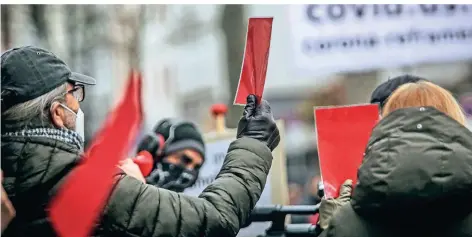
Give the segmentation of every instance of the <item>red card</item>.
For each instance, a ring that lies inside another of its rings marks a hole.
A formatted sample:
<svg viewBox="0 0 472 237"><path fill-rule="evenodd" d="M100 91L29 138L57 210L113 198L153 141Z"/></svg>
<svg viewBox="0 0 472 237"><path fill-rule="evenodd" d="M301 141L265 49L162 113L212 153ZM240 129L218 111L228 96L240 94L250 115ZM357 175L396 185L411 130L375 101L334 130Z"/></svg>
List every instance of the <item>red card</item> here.
<svg viewBox="0 0 472 237"><path fill-rule="evenodd" d="M137 73L132 72L125 92L121 102L112 112L108 117L104 127L98 132L90 149L87 151L82 164L75 168L62 186L57 195L50 203L50 214L51 221L58 235L64 237L84 237L89 236L103 208L112 188L114 175L117 171L117 165L120 160L126 158L128 150L131 148L132 143L137 135L139 127L142 121L141 100L141 78Z"/></svg>
<svg viewBox="0 0 472 237"><path fill-rule="evenodd" d="M370 105L338 106L340 107L323 107L315 108L315 118L318 141L318 151L322 178L324 185L324 191L326 198L336 198L339 194L339 189L342 183L347 179L351 179L355 185L357 178L357 171L362 161L365 149L372 130L379 118L379 112L378 105Z"/></svg>
<svg viewBox="0 0 472 237"><path fill-rule="evenodd" d="M239 83L234 102L235 105L245 105L248 94L255 94L258 98L258 102L262 98L266 77L269 53L273 18L250 18L248 26L244 57L243 58L243 63Z"/></svg>

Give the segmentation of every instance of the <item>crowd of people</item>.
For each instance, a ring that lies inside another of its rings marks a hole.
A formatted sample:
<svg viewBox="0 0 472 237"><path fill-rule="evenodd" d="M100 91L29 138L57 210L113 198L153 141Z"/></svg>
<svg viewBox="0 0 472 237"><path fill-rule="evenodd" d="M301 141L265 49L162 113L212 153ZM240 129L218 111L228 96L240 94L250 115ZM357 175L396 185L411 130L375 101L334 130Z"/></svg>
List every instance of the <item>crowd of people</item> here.
<svg viewBox="0 0 472 237"><path fill-rule="evenodd" d="M306 219L294 216L291 222L298 223L310 222L317 226L322 237L367 236L439 236L461 237L472 236L472 133L465 126L466 120L462 109L450 92L424 78L410 75L404 75L388 80L373 91L370 103L377 103L380 108L380 120L372 132L358 174L357 184L347 179L340 188L340 195L336 198L324 198L317 178L313 179L312 194L304 204L320 204L319 217ZM228 149L224 163L216 179L197 197L187 196L181 192L194 184L205 159L205 146L203 138L196 125L190 122L167 119L158 122L155 128L139 143L137 152L146 151L153 155L153 166L150 174L143 174L133 159L122 160L113 189L93 231L93 236L206 236L210 237L235 236L248 219L264 188L273 157L271 153L279 144L280 136L268 102L249 95L237 129L237 136ZM49 220L47 206L64 181L81 162L84 149L84 116L79 103L84 100L86 87L95 85L95 79L72 71L62 60L47 50L29 46L7 50L1 57L2 109L1 113L2 231L4 236L57 236Z"/></svg>

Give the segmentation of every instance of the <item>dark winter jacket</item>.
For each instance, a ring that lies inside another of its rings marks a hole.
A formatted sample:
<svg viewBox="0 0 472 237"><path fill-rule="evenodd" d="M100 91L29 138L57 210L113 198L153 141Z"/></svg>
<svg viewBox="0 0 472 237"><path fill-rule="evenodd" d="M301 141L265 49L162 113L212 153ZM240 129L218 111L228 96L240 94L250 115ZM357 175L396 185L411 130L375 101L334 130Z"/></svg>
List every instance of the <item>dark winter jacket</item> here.
<svg viewBox="0 0 472 237"><path fill-rule="evenodd" d="M114 237L125 236L159 236L212 237L235 236L258 200L265 185L272 159L271 151L261 142L248 138L241 138L231 143L222 169L214 182L205 189L199 197L192 197L147 185L130 176L120 174L100 220L94 232L94 236L110 236ZM47 216L47 205L69 173L79 162L79 151L77 147L59 140L45 137L27 137L21 136L2 136L1 145L1 166L4 176L4 186L18 214L2 236L48 237L56 235Z"/></svg>
<svg viewBox="0 0 472 237"><path fill-rule="evenodd" d="M472 133L466 128L448 116L433 108L424 107L397 110L382 119L374 129L369 141L362 164L358 171L358 183L354 190L350 204L345 205L336 212L331 221L329 228L320 236L337 237L436 237L472 237Z"/></svg>

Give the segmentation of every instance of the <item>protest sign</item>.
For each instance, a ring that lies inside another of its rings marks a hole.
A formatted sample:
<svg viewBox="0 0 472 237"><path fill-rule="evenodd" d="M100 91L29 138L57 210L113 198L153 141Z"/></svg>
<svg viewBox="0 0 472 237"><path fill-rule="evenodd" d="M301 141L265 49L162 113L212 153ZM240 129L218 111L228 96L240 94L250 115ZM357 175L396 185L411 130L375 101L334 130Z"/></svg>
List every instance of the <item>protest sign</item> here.
<svg viewBox="0 0 472 237"><path fill-rule="evenodd" d="M357 178L357 170L361 163L366 146L372 130L379 118L379 112L378 105L370 104L366 105L339 106L335 107L319 107L315 108L315 119L317 135L319 159L321 174L324 186L325 198L334 198L338 196L338 191L342 183L347 179L351 179L355 185Z"/></svg>
<svg viewBox="0 0 472 237"><path fill-rule="evenodd" d="M210 184L214 181L222 166L230 143L236 139L236 130L227 130L223 132L205 134L206 152L206 157L205 162L201 168L199 176L196 182L192 187L185 189L184 193L193 196L197 196ZM275 204L288 205L288 190L286 168L286 163L284 149L284 125L283 121L277 121L277 125L279 129L281 140L278 146L273 152L274 157L269 175L263 192L257 204L258 205L268 205ZM269 223L253 223L248 227L240 230L238 237L253 237L264 233L262 232L269 227Z"/></svg>
<svg viewBox="0 0 472 237"><path fill-rule="evenodd" d="M247 31L247 35L241 73L238 86L235 97L234 104L238 105L242 105L246 104L246 99L249 94L255 94L259 102L262 97L266 78L266 77L269 54L272 29L273 18L250 18Z"/></svg>

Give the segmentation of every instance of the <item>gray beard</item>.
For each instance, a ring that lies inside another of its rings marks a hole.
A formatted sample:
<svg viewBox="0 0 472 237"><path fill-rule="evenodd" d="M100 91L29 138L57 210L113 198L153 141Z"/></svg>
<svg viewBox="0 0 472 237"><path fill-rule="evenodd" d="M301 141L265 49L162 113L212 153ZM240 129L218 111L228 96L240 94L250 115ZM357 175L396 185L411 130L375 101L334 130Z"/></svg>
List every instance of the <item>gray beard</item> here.
<svg viewBox="0 0 472 237"><path fill-rule="evenodd" d="M68 129L74 131L75 131L76 127L76 116L71 114L71 112L66 111L68 112L68 116L67 114L66 117L64 121L64 126Z"/></svg>

